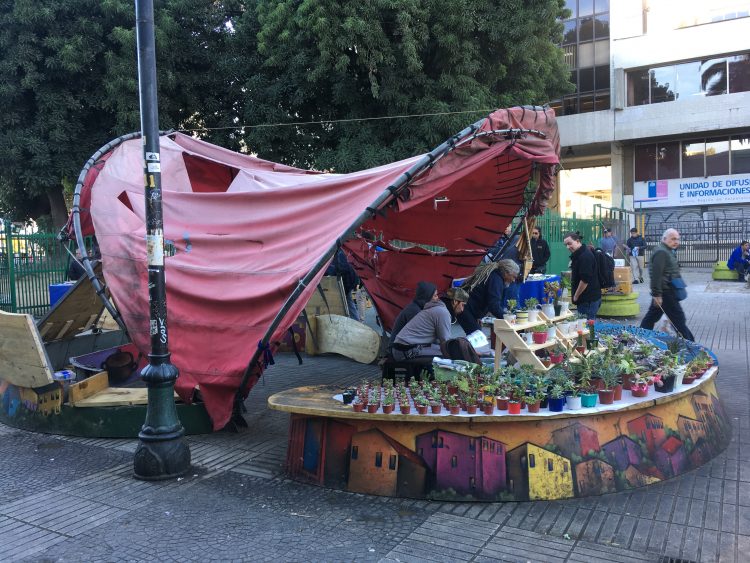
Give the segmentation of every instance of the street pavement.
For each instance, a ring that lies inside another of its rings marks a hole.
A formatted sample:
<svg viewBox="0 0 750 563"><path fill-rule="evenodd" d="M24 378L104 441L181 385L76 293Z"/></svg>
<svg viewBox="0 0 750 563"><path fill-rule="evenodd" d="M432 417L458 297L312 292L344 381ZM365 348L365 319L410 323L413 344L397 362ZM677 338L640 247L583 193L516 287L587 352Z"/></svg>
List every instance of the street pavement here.
<svg viewBox="0 0 750 563"><path fill-rule="evenodd" d="M720 360L718 389L734 425L733 438L726 451L705 466L674 479L638 490L589 498L547 502L449 503L365 496L302 484L286 479L283 472L288 415L266 408L269 395L291 387L321 383L347 385L380 375L378 369L338 357L305 357L301 367L292 354L277 355L276 362L246 401L248 428L242 431L189 437L194 467L184 478L154 483L132 479L132 457L137 440L84 439L31 433L0 425L0 561L555 561L750 561L750 465L750 423L747 344L750 292L740 283L710 281L710 270L685 271L689 294L685 307L689 324L698 341L714 349ZM647 286L636 286L643 316L648 304Z"/></svg>

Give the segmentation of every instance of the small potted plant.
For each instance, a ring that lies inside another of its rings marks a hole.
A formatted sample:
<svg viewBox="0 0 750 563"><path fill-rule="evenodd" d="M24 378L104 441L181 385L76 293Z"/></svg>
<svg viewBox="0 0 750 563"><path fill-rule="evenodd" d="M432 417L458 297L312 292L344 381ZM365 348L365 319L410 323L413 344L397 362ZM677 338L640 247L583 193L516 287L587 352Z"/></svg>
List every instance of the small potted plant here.
<svg viewBox="0 0 750 563"><path fill-rule="evenodd" d="M564 386L565 392L567 396L566 401L569 410L579 410L582 406L579 386L571 379L566 381Z"/></svg>
<svg viewBox="0 0 750 563"><path fill-rule="evenodd" d="M414 399L414 403L417 410L418 414L422 415L426 415L428 410L429 404L429 400L425 396L421 394Z"/></svg>
<svg viewBox="0 0 750 563"><path fill-rule="evenodd" d="M363 412L363 411L365 407L365 403L358 397L353 400L352 405L353 412Z"/></svg>
<svg viewBox="0 0 750 563"><path fill-rule="evenodd" d="M540 410L541 401L546 397L546 383L543 377L536 376L531 382L526 394L527 411L530 413L538 413Z"/></svg>
<svg viewBox="0 0 750 563"><path fill-rule="evenodd" d="M603 383L603 389L598 390L599 402L604 405L613 404L615 392L615 387L619 382L619 372L616 368L616 366L609 365L604 367L600 372L601 379Z"/></svg>
<svg viewBox="0 0 750 563"><path fill-rule="evenodd" d="M395 407L395 401L394 396L392 392L385 393L382 403L383 413L388 414L392 413Z"/></svg>
<svg viewBox="0 0 750 563"><path fill-rule="evenodd" d="M595 325L595 320L588 320L586 324L587 324L588 332L587 345L588 349L593 350L597 349L599 344L599 340L596 336Z"/></svg>
<svg viewBox="0 0 750 563"><path fill-rule="evenodd" d="M626 350L622 354L619 359L618 364L621 370L622 376L621 374L623 389L630 390L632 382L635 378L638 367L632 354L630 351Z"/></svg>
<svg viewBox="0 0 750 563"><path fill-rule="evenodd" d="M506 303L506 313L504 313L503 318L510 324L515 324L517 317L515 311L516 311L517 301L513 299L508 299Z"/></svg>
<svg viewBox="0 0 750 563"><path fill-rule="evenodd" d="M552 361L548 352L548 351L544 350L540 350L536 352L536 353L545 368L549 368L552 364Z"/></svg>
<svg viewBox="0 0 750 563"><path fill-rule="evenodd" d="M550 388L549 393L548 407L549 411L556 412L562 412L566 401L565 394L565 390L563 386L559 384L555 384Z"/></svg>
<svg viewBox="0 0 750 563"><path fill-rule="evenodd" d="M584 354L586 350L586 346L584 338L584 333L582 330L578 330L577 333L575 349L580 355Z"/></svg>
<svg viewBox="0 0 750 563"><path fill-rule="evenodd" d="M648 394L649 386L653 381L653 375L648 372L641 372L635 374L630 386L631 395L634 397L646 397Z"/></svg>
<svg viewBox="0 0 750 563"><path fill-rule="evenodd" d="M532 339L535 344L544 344L547 340L547 332L546 325L536 325L538 326L531 327Z"/></svg>
<svg viewBox="0 0 750 563"><path fill-rule="evenodd" d="M539 311L536 307L540 304L537 299L532 297L525 300L524 305L528 313L528 322L536 322L538 319L538 315Z"/></svg>
<svg viewBox="0 0 750 563"><path fill-rule="evenodd" d="M515 381L512 386L508 404L508 414L520 414L521 410L521 404L525 397L525 384L519 381Z"/></svg>
<svg viewBox="0 0 750 563"><path fill-rule="evenodd" d="M468 414L476 414L478 406L478 400L476 392L470 389L466 396L466 410Z"/></svg>
<svg viewBox="0 0 750 563"><path fill-rule="evenodd" d="M567 351L566 347L561 343L563 342L558 341L550 353L550 360L552 364L561 364L565 359L565 355Z"/></svg>
<svg viewBox="0 0 750 563"><path fill-rule="evenodd" d="M411 410L411 405L409 401L408 397L405 393L400 396L400 410L401 414L405 414L406 415L410 414Z"/></svg>
<svg viewBox="0 0 750 563"><path fill-rule="evenodd" d="M512 389L511 383L507 377L503 375L498 377L496 385L496 404L498 410L508 410L509 397Z"/></svg>
<svg viewBox="0 0 750 563"><path fill-rule="evenodd" d="M548 337L548 340L552 340L552 339L556 338L557 333L557 329L553 323L548 321L546 324L546 329Z"/></svg>

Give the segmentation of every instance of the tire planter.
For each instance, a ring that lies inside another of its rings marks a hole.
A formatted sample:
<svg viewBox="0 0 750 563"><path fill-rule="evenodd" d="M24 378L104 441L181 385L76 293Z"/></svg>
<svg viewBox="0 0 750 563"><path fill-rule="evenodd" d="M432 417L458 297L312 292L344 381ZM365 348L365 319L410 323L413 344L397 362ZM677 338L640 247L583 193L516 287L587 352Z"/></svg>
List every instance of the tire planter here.
<svg viewBox="0 0 750 563"><path fill-rule="evenodd" d="M607 294L602 296L602 302L599 310L596 315L599 317L636 317L640 312L640 306L637 300L639 294L634 291L626 295L617 295Z"/></svg>

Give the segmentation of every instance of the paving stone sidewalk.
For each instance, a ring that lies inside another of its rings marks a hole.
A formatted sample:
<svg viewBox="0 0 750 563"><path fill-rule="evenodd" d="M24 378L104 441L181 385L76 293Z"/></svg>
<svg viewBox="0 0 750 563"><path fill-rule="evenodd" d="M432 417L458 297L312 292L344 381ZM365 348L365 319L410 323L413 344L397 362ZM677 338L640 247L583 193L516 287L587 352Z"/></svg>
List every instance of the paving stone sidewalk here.
<svg viewBox="0 0 750 563"><path fill-rule="evenodd" d="M750 561L750 423L747 340L750 293L742 284L710 281L710 271L685 271L690 295L685 304L689 325L698 340L715 350L722 365L717 387L734 423L733 439L726 451L704 467L672 480L631 492L564 501L512 503L446 503L373 497L303 485L283 477L288 416L265 407L268 396L281 390L306 384L333 383L344 385L377 375L377 369L336 357L307 358L299 367L293 355L282 355L247 400L249 429L237 434L221 433L189 438L194 466L186 478L158 483L138 482L131 477L132 454L137 441L70 438L30 433L0 425L0 561L542 561ZM636 286L644 314L648 300L647 286Z"/></svg>

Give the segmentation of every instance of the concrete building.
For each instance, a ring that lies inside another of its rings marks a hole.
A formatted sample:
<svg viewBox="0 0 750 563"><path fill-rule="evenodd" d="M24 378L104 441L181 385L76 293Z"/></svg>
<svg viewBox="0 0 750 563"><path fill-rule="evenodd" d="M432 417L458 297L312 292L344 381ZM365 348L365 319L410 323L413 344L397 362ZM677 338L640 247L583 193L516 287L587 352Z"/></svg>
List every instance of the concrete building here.
<svg viewBox="0 0 750 563"><path fill-rule="evenodd" d="M750 42L750 4L745 0L566 0L573 14L565 23L563 47L578 91L550 104L558 111L564 169L570 170L611 166L611 206L640 210L655 220L691 220L716 217L750 217ZM559 208L565 213L564 201Z"/></svg>

